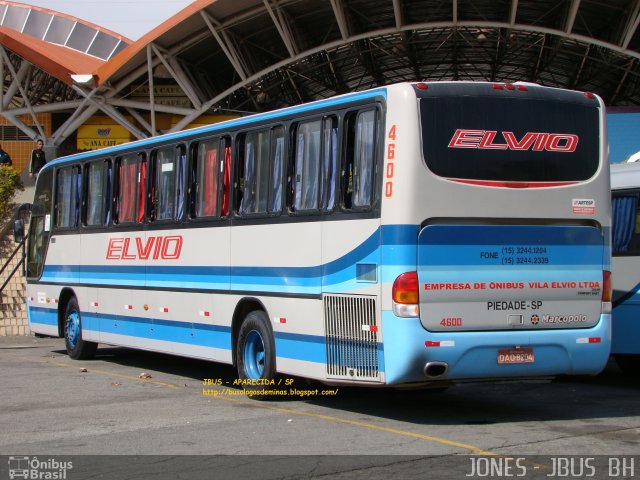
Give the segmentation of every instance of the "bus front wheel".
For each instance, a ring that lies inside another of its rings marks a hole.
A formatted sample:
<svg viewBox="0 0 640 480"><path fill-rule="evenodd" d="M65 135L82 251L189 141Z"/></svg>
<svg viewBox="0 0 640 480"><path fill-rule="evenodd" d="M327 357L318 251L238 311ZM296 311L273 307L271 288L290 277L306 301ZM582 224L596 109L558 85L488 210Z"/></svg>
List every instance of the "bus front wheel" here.
<svg viewBox="0 0 640 480"><path fill-rule="evenodd" d="M97 343L83 340L82 335L82 323L80 310L76 297L71 297L67 303L64 315L64 333L66 348L68 354L70 358L78 360L83 360L92 358L95 354L97 347Z"/></svg>
<svg viewBox="0 0 640 480"><path fill-rule="evenodd" d="M241 382L246 390L260 390L269 388L268 381L274 380L276 372L275 363L275 345L272 331L266 313L262 311L252 311L245 317L239 330L236 348L237 369L239 379L247 381Z"/></svg>

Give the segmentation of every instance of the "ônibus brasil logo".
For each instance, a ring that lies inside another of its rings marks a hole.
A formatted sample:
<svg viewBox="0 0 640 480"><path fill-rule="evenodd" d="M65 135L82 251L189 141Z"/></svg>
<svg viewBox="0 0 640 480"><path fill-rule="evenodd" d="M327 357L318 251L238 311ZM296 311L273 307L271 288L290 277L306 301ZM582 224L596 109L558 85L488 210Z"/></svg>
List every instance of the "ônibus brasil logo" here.
<svg viewBox="0 0 640 480"><path fill-rule="evenodd" d="M42 459L38 459L38 457L20 456L9 456L8 460L9 474L9 478L12 480L17 478L47 480L67 480L67 470L71 470L73 467L72 461L60 461L52 458Z"/></svg>
<svg viewBox="0 0 640 480"><path fill-rule="evenodd" d="M495 143L498 132L494 131L462 129L457 129L448 145L449 148L479 149L495 150L532 151L545 151L570 153L575 151L579 141L578 135L571 134L533 132L526 132L520 140L516 136L513 132L505 131L500 132L502 137L506 143Z"/></svg>

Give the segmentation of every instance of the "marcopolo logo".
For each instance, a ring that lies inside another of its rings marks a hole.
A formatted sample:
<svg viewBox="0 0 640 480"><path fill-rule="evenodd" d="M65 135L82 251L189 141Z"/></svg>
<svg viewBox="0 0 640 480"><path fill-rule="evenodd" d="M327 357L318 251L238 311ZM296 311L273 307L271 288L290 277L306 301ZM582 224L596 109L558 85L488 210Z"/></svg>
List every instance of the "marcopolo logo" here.
<svg viewBox="0 0 640 480"><path fill-rule="evenodd" d="M576 314L574 315L542 315L542 320L541 318L542 323L583 323L587 321L586 315L582 314Z"/></svg>
<svg viewBox="0 0 640 480"><path fill-rule="evenodd" d="M52 458L42 459L38 459L38 457L18 456L10 456L8 460L9 474L9 478L13 480L17 478L39 480L64 480L68 478L67 474L67 470L71 470L73 466L71 461L60 461Z"/></svg>

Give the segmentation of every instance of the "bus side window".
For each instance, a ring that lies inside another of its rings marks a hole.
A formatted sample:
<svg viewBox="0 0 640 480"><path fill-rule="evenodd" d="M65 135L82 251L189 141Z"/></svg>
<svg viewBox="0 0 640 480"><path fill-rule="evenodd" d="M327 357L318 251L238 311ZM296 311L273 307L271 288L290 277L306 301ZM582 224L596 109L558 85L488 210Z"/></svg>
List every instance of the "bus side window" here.
<svg viewBox="0 0 640 480"><path fill-rule="evenodd" d="M279 126L271 129L270 154L271 166L269 170L271 173L271 180L270 184L268 208L269 213L279 213L282 209L283 191L282 187L283 177L283 171L285 167L285 153L284 149L285 143L285 132L284 127Z"/></svg>
<svg viewBox="0 0 640 480"><path fill-rule="evenodd" d="M240 180L239 185L242 192L238 209L238 213L242 215L262 213L266 213L269 195L270 175L270 133L269 129L244 134L240 141L240 149L243 166L243 174Z"/></svg>
<svg viewBox="0 0 640 480"><path fill-rule="evenodd" d="M145 207L147 180L147 159L145 153L140 153L137 155L139 166L137 180L137 187L139 192L138 201L138 213L136 221L141 224L144 220L146 207Z"/></svg>
<svg viewBox="0 0 640 480"><path fill-rule="evenodd" d="M192 149L196 158L193 163L191 194L192 201L191 216L200 218L215 217L227 217L229 210L231 151L231 139L227 137L205 140Z"/></svg>
<svg viewBox="0 0 640 480"><path fill-rule="evenodd" d="M176 208L175 219L180 221L183 217L185 208L185 196L187 177L187 160L186 147L182 145L177 147L175 152L177 164L176 181Z"/></svg>
<svg viewBox="0 0 640 480"><path fill-rule="evenodd" d="M109 214L108 212L109 204L108 200L110 196L110 160L88 163L85 168L85 184L86 188L85 201L85 215L84 224L87 226L102 226L108 224Z"/></svg>
<svg viewBox="0 0 640 480"><path fill-rule="evenodd" d="M111 205L112 207L111 197L113 193L113 174L112 161L108 159L105 163L105 167L106 171L105 174L106 180L105 180L104 215L104 225L109 225L111 221L112 210Z"/></svg>
<svg viewBox="0 0 640 480"><path fill-rule="evenodd" d="M219 154L220 139L201 142L198 146L197 151L196 165L195 206L195 213L196 217L214 217L218 215L218 199L219 197L218 186L220 182L219 177L221 162Z"/></svg>
<svg viewBox="0 0 640 480"><path fill-rule="evenodd" d="M321 204L323 211L327 212L333 210L335 203L336 183L338 167L338 136L337 119L334 117L325 117L323 121L322 134L322 177Z"/></svg>
<svg viewBox="0 0 640 480"><path fill-rule="evenodd" d="M224 160L221 166L223 170L223 186L222 191L221 214L224 217L229 216L231 186L231 169L232 153L231 138L225 137L222 142L224 150Z"/></svg>
<svg viewBox="0 0 640 480"><path fill-rule="evenodd" d="M80 167L76 166L60 168L57 173L56 180L55 224L56 228L72 228L79 225L81 202L81 178Z"/></svg>
<svg viewBox="0 0 640 480"><path fill-rule="evenodd" d="M318 210L321 157L321 147L322 119L312 121L300 123L295 130L294 166L292 183L293 191L292 207L294 211Z"/></svg>
<svg viewBox="0 0 640 480"><path fill-rule="evenodd" d="M189 152L187 188L187 206L186 206L188 217L192 219L196 217L197 188L198 184L198 156L199 142L194 142L189 145Z"/></svg>
<svg viewBox="0 0 640 480"><path fill-rule="evenodd" d="M640 253L640 212L638 209L639 192L615 193L612 199L612 246L613 254L621 254Z"/></svg>
<svg viewBox="0 0 640 480"><path fill-rule="evenodd" d="M138 172L137 155L133 154L119 158L116 162L116 178L117 182L115 196L114 221L117 223L131 223L136 221L136 195L138 180Z"/></svg>
<svg viewBox="0 0 640 480"><path fill-rule="evenodd" d="M345 130L346 134L345 154L341 176L344 209L360 209L370 207L373 200L373 185L375 165L377 114L376 110L364 110L355 115L351 114L347 117Z"/></svg>
<svg viewBox="0 0 640 480"><path fill-rule="evenodd" d="M186 157L184 147L179 146L161 149L153 152L149 195L150 205L149 214L150 220L178 220L182 215L184 194L184 181L186 169Z"/></svg>

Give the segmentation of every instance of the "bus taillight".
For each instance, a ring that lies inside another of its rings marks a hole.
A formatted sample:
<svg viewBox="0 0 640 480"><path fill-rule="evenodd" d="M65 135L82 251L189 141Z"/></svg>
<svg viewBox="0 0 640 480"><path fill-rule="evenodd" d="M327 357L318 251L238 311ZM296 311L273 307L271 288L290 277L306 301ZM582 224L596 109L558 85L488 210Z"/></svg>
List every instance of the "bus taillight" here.
<svg viewBox="0 0 640 480"><path fill-rule="evenodd" d="M612 289L611 272L604 270L603 273L602 301L602 313L611 313L612 309Z"/></svg>
<svg viewBox="0 0 640 480"><path fill-rule="evenodd" d="M413 271L404 273L398 276L395 280L392 288L393 310L395 315L401 317L415 317L419 316L419 288L417 272Z"/></svg>

